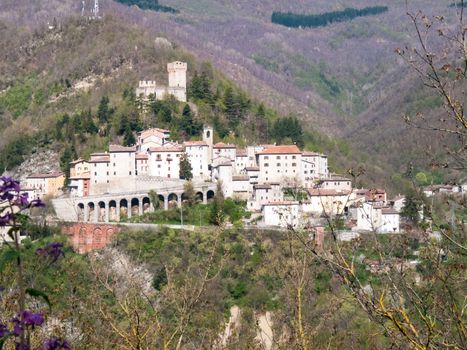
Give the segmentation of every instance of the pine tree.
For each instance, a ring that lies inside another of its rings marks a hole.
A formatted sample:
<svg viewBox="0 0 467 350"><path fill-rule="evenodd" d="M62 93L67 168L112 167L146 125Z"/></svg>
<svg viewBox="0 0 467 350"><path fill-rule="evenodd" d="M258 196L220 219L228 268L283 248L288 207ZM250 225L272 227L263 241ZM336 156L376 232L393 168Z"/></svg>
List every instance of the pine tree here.
<svg viewBox="0 0 467 350"><path fill-rule="evenodd" d="M71 163L75 157L76 159L77 155L74 146L72 145L67 144L64 149L63 153L60 159L60 167L63 172L65 175L65 186L67 186L69 182L70 174L70 161Z"/></svg>
<svg viewBox="0 0 467 350"><path fill-rule="evenodd" d="M183 198L187 206L190 207L194 206L196 203L196 193L194 189L193 185L191 181L187 181L184 185L184 189Z"/></svg>
<svg viewBox="0 0 467 350"><path fill-rule="evenodd" d="M192 171L192 167L186 153L183 153L180 159L179 171L179 175L180 179L188 180L188 181L192 179L193 178Z"/></svg>
<svg viewBox="0 0 467 350"><path fill-rule="evenodd" d="M109 103L109 99L107 96L103 96L100 101L97 114L100 123L105 123L109 121L110 116Z"/></svg>
<svg viewBox="0 0 467 350"><path fill-rule="evenodd" d="M220 226L224 221L225 220L224 205L224 201L225 201L223 193L222 185L221 180L217 182L216 192L214 196L210 216L210 221L212 224Z"/></svg>
<svg viewBox="0 0 467 350"><path fill-rule="evenodd" d="M136 140L134 135L129 126L125 129L123 144L124 143L125 146L133 146L136 142Z"/></svg>

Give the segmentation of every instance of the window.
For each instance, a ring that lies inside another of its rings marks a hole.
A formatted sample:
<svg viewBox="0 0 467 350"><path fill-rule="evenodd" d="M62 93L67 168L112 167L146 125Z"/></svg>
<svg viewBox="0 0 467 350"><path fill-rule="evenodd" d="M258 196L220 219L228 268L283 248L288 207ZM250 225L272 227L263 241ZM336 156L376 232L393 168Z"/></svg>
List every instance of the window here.
<svg viewBox="0 0 467 350"><path fill-rule="evenodd" d="M277 156L276 159L281 159L281 157L279 156Z"/></svg>
<svg viewBox="0 0 467 350"><path fill-rule="evenodd" d="M294 155L293 154L292 159L296 159L296 156Z"/></svg>
<svg viewBox="0 0 467 350"><path fill-rule="evenodd" d="M116 175L116 172L114 171L113 175Z"/></svg>
<svg viewBox="0 0 467 350"><path fill-rule="evenodd" d="M107 170L107 175L108 177L109 173Z"/></svg>
<svg viewBox="0 0 467 350"><path fill-rule="evenodd" d="M97 172L93 173L96 175L94 176L97 176Z"/></svg>
<svg viewBox="0 0 467 350"><path fill-rule="evenodd" d="M281 165L281 163L277 163L277 167L280 167Z"/></svg>
<svg viewBox="0 0 467 350"><path fill-rule="evenodd" d="M132 175L132 173L133 172L129 171L129 175Z"/></svg>
<svg viewBox="0 0 467 350"><path fill-rule="evenodd" d="M296 163L292 163L292 167L296 167L297 164Z"/></svg>
<svg viewBox="0 0 467 350"><path fill-rule="evenodd" d="M268 156L264 156L265 161L266 160L270 158Z"/></svg>
<svg viewBox="0 0 467 350"><path fill-rule="evenodd" d="M264 167L268 167L270 165L268 163L264 163Z"/></svg>
<svg viewBox="0 0 467 350"><path fill-rule="evenodd" d="M114 168L116 165L115 161L113 164Z"/></svg>

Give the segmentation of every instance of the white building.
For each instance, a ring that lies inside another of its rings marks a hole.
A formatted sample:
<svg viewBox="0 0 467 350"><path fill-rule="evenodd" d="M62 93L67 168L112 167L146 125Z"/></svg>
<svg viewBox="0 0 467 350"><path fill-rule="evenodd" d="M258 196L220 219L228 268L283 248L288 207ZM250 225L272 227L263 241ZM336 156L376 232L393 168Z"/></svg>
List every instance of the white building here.
<svg viewBox="0 0 467 350"><path fill-rule="evenodd" d="M110 157L109 153L94 153L90 155L89 166L90 164L90 194L98 194L107 192L109 187L110 179Z"/></svg>
<svg viewBox="0 0 467 350"><path fill-rule="evenodd" d="M137 153L135 157L136 165L136 169L135 174L138 176L145 175L149 175L149 157L147 153Z"/></svg>
<svg viewBox="0 0 467 350"><path fill-rule="evenodd" d="M247 149L238 149L236 150L235 165L235 169L236 173L241 173L244 169L250 165L248 159Z"/></svg>
<svg viewBox="0 0 467 350"><path fill-rule="evenodd" d="M110 169L110 178L117 177L126 177L130 176L134 177L136 172L135 170L136 160L136 146L127 147L118 145L109 145Z"/></svg>
<svg viewBox="0 0 467 350"><path fill-rule="evenodd" d="M303 204L303 208L304 212L320 215L330 216L341 215L345 214L348 207L350 206L351 202L350 195L352 194L348 191L337 191L333 189L322 189L318 188L308 190L309 200Z"/></svg>
<svg viewBox="0 0 467 350"><path fill-rule="evenodd" d="M224 197L232 197L234 192L233 179L233 164L228 161L224 163L218 164L212 167L212 174L213 180L221 182L223 191Z"/></svg>
<svg viewBox="0 0 467 350"><path fill-rule="evenodd" d="M302 154L302 172L303 182L305 187L312 187L316 179L320 179L325 178L329 176L328 167L328 161L327 156L319 153L305 151Z"/></svg>
<svg viewBox="0 0 467 350"><path fill-rule="evenodd" d="M30 190L34 190L35 195L41 198L46 195L50 196L54 196L58 195L64 186L65 175L61 172L51 172L43 174L41 173L36 173L29 175L26 179L26 187Z"/></svg>
<svg viewBox="0 0 467 350"><path fill-rule="evenodd" d="M204 141L187 141L183 143L184 148L191 165L192 169L193 179L210 179L209 164L209 154L210 150L208 144Z"/></svg>
<svg viewBox="0 0 467 350"><path fill-rule="evenodd" d="M180 174L180 159L183 152L184 151L182 146L173 146L171 147L162 147L150 148L148 151L149 173L150 176L154 176L170 178L174 178L178 179Z"/></svg>
<svg viewBox="0 0 467 350"><path fill-rule="evenodd" d="M273 203L269 203L262 206L263 224L267 226L276 226L286 228L293 227L291 228L296 228L299 226L300 218L300 206L298 202L277 202Z"/></svg>
<svg viewBox="0 0 467 350"><path fill-rule="evenodd" d="M326 178L322 180L319 186L322 189L326 189L340 191L351 191L352 189L352 184L351 179L346 178L342 177L334 176L335 177Z"/></svg>
<svg viewBox="0 0 467 350"><path fill-rule="evenodd" d="M236 146L232 144L218 143L213 146L213 162L214 162L219 158L225 158L232 162L232 164L235 164L236 156Z"/></svg>
<svg viewBox="0 0 467 350"><path fill-rule="evenodd" d="M137 147L139 151L143 152L147 152L148 149L152 147L160 147L164 146L170 142L170 131L165 129L155 128L145 130L138 134L137 143Z"/></svg>
<svg viewBox="0 0 467 350"><path fill-rule="evenodd" d="M357 209L357 230L372 231L379 233L396 233L400 232L400 216L398 212L392 208L376 206L371 203L364 203Z"/></svg>
<svg viewBox="0 0 467 350"><path fill-rule="evenodd" d="M260 169L258 181L261 183L274 182L284 182L285 179L296 181L297 183L301 183L302 176L301 165L301 152L296 145L285 145L281 146L267 146L264 150L257 152L257 163Z"/></svg>
<svg viewBox="0 0 467 350"><path fill-rule="evenodd" d="M187 81L186 75L187 71L187 63L176 61L174 62L168 63L167 67L168 77L168 86L159 85L153 80L146 80L140 81L136 91L136 95L146 99L152 95L155 99L160 100L164 99L170 95L174 96L178 101L187 102L187 91L186 93Z"/></svg>
<svg viewBox="0 0 467 350"><path fill-rule="evenodd" d="M248 210L261 210L262 206L269 203L276 203L284 201L284 197L282 189L280 183L268 183L266 184L257 184L253 185L253 190L251 198L248 202Z"/></svg>

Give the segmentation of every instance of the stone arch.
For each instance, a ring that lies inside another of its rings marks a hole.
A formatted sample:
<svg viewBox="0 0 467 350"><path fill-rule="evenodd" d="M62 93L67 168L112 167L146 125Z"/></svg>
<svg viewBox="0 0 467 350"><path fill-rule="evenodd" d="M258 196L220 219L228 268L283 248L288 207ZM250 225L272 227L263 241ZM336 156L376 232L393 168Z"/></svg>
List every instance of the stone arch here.
<svg viewBox="0 0 467 350"><path fill-rule="evenodd" d="M97 207L98 213L98 217L97 221L100 222L104 222L105 220L105 215L106 207L105 202L101 201L99 202L98 203L98 209Z"/></svg>
<svg viewBox="0 0 467 350"><path fill-rule="evenodd" d="M140 200L137 198L132 198L131 201L131 205L130 205L132 217L134 215L138 216L139 214L139 208Z"/></svg>
<svg viewBox="0 0 467 350"><path fill-rule="evenodd" d="M93 245L95 245L95 248L99 248L102 245L103 241L103 233L100 227L96 227L93 232Z"/></svg>
<svg viewBox="0 0 467 350"><path fill-rule="evenodd" d="M84 221L85 207L83 203L78 203L77 208L77 220L80 221Z"/></svg>
<svg viewBox="0 0 467 350"><path fill-rule="evenodd" d="M213 199L215 194L213 190L208 190L206 196L208 201Z"/></svg>
<svg viewBox="0 0 467 350"><path fill-rule="evenodd" d="M151 202L149 197L143 197L142 200L143 213L150 211L151 206Z"/></svg>
<svg viewBox="0 0 467 350"><path fill-rule="evenodd" d="M128 218L129 207L127 199L126 200L125 198L120 200L120 217L124 217Z"/></svg>
<svg viewBox="0 0 467 350"><path fill-rule="evenodd" d="M111 200L110 202L109 200L109 206L108 211L109 209L109 221L117 221L117 203L115 200Z"/></svg>
<svg viewBox="0 0 467 350"><path fill-rule="evenodd" d="M94 203L95 202L88 202L88 221L93 221L95 217L95 213L96 207Z"/></svg>
<svg viewBox="0 0 467 350"><path fill-rule="evenodd" d="M178 204L178 195L174 193L170 193L168 196L168 200L169 208L176 208Z"/></svg>
<svg viewBox="0 0 467 350"><path fill-rule="evenodd" d="M199 204L199 202L203 202L204 196L203 192L197 192L196 195L196 200Z"/></svg>

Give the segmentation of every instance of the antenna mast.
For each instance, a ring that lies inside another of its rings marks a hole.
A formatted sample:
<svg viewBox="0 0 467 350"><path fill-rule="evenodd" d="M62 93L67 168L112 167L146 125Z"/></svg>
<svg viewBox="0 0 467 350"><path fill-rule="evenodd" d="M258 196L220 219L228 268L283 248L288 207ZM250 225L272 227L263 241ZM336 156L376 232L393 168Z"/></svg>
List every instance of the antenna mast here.
<svg viewBox="0 0 467 350"><path fill-rule="evenodd" d="M94 2L94 7L93 11L94 15L94 18L97 19L99 18L99 2L100 1L96 0Z"/></svg>

